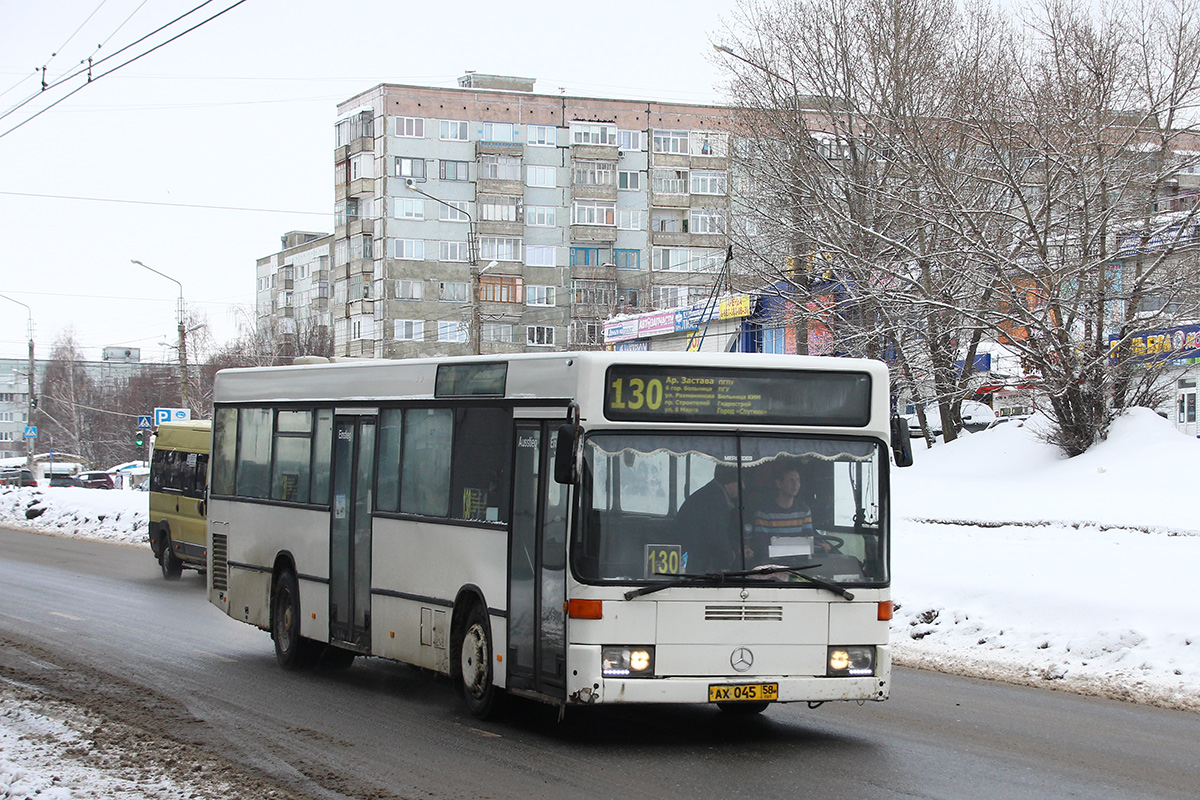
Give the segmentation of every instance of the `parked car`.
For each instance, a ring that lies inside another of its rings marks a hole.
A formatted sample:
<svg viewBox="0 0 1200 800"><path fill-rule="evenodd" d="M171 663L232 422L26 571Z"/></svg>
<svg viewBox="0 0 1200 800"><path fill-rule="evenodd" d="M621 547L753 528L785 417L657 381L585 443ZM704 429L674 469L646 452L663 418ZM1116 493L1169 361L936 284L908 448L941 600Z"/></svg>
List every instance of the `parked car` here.
<svg viewBox="0 0 1200 800"><path fill-rule="evenodd" d="M49 485L52 487L80 487L82 484L75 475L68 475L54 474L49 477Z"/></svg>
<svg viewBox="0 0 1200 800"><path fill-rule="evenodd" d="M111 489L115 488L115 482L113 477L110 473L102 471L90 471L80 473L76 476L82 486L86 488Z"/></svg>
<svg viewBox="0 0 1200 800"><path fill-rule="evenodd" d="M27 486L36 487L38 484L32 473L29 469L20 468L4 469L0 474L0 485Z"/></svg>

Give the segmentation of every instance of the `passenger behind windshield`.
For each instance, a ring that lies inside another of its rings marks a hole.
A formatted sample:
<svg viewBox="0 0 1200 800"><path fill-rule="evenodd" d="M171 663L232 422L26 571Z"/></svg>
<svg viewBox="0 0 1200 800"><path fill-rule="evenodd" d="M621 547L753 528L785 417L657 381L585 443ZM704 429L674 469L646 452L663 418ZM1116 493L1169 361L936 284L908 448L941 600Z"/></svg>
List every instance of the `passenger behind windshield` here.
<svg viewBox="0 0 1200 800"><path fill-rule="evenodd" d="M689 558L680 570L692 574L724 571L741 567L741 525L738 505L739 495L738 469L734 466L719 464L714 469L713 479L688 497L678 511L675 522L678 538Z"/></svg>

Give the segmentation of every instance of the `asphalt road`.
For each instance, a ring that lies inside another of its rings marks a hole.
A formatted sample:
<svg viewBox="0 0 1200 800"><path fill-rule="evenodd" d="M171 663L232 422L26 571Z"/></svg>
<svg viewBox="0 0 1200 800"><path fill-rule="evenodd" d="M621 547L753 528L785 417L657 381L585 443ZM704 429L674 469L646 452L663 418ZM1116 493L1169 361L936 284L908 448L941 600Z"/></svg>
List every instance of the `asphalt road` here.
<svg viewBox="0 0 1200 800"><path fill-rule="evenodd" d="M202 577L189 571L180 582L164 582L148 548L28 534L0 528L0 677L8 683L70 700L111 721L139 760L163 760L178 771L238 782L243 797L314 798L788 798L822 797L887 798L1194 798L1200 795L1200 715L912 670L898 670L887 703L774 706L758 718L732 719L708 707L570 709L562 721L550 707L515 701L504 719L482 723L471 717L447 680L399 664L361 658L350 670L285 673L276 666L269 635L227 618L206 602Z"/></svg>

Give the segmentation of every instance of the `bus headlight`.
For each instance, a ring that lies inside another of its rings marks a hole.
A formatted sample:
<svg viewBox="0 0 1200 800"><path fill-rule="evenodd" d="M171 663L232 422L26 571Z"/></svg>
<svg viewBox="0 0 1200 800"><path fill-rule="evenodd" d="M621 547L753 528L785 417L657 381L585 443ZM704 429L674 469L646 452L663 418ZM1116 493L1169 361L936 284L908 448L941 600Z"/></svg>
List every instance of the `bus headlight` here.
<svg viewBox="0 0 1200 800"><path fill-rule="evenodd" d="M830 677L855 677L870 676L874 675L875 650L874 646L830 646L827 652L827 670L826 675Z"/></svg>
<svg viewBox="0 0 1200 800"><path fill-rule="evenodd" d="M602 661L602 674L606 677L654 677L654 646L604 646L601 651Z"/></svg>

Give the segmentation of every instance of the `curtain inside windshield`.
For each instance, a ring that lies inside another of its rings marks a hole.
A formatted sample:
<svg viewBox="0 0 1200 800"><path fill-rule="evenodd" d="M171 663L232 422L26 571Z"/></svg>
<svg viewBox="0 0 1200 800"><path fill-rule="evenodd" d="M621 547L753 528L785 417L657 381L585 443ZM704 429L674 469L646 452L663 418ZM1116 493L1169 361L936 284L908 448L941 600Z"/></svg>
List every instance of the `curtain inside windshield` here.
<svg viewBox="0 0 1200 800"><path fill-rule="evenodd" d="M583 511L573 552L576 572L584 580L644 583L674 579L678 576L765 569L762 579L812 586L795 575L775 568L787 567L848 584L869 585L887 582L887 551L880 496L880 451L875 441L788 437L598 434L587 439L582 499Z"/></svg>

